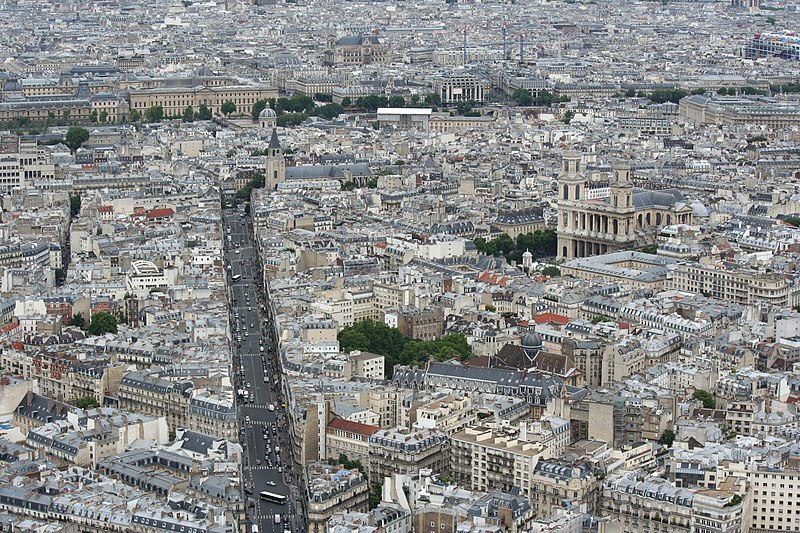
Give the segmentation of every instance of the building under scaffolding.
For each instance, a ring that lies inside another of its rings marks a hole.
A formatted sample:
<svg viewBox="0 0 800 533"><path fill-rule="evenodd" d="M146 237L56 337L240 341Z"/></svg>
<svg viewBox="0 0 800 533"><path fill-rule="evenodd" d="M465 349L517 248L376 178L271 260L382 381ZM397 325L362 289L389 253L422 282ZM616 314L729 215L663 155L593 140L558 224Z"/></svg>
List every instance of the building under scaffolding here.
<svg viewBox="0 0 800 533"><path fill-rule="evenodd" d="M766 57L774 57L791 60L796 60L800 59L800 37L790 34L759 33L761 34L755 34L745 47L743 55L747 58L754 59Z"/></svg>

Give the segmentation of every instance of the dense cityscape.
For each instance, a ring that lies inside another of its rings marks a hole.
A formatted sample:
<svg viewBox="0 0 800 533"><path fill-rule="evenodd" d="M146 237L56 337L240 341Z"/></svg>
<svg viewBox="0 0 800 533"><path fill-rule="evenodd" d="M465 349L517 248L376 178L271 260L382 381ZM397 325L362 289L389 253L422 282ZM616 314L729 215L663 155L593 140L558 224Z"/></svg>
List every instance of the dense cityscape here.
<svg viewBox="0 0 800 533"><path fill-rule="evenodd" d="M800 530L800 39L800 3L759 0L465 0L312 1L308 0L100 0L53 2L0 1L0 531L41 533L139 532L230 533L758 533Z"/></svg>

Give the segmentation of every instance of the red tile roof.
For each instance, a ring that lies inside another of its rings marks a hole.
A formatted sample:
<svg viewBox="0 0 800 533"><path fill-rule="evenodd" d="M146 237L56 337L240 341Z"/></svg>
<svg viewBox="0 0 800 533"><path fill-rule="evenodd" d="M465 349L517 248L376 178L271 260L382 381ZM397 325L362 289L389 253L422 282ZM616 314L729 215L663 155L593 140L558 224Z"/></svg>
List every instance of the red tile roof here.
<svg viewBox="0 0 800 533"><path fill-rule="evenodd" d="M550 323L565 325L569 323L571 319L565 316L547 312L548 313L542 313L533 317L533 319L537 324Z"/></svg>
<svg viewBox="0 0 800 533"><path fill-rule="evenodd" d="M328 424L327 427L336 430L341 430L353 433L369 436L377 432L379 428L375 426L349 421L335 416Z"/></svg>
<svg viewBox="0 0 800 533"><path fill-rule="evenodd" d="M160 209L155 209L148 211L146 216L151 219L154 218L161 218L170 217L174 215L174 210L170 208L162 208Z"/></svg>

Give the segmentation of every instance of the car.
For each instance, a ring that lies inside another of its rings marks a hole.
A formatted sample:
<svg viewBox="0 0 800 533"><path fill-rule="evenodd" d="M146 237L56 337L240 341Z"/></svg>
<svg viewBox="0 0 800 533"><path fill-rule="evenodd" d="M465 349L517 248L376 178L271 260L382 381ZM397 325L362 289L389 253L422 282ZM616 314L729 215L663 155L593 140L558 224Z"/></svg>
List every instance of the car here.
<svg viewBox="0 0 800 533"><path fill-rule="evenodd" d="M282 473L283 472L283 468L281 467L279 467L278 470L279 473Z"/></svg>
<svg viewBox="0 0 800 533"><path fill-rule="evenodd" d="M250 416L248 415L246 415L245 420L246 422L250 422Z"/></svg>
<svg viewBox="0 0 800 533"><path fill-rule="evenodd" d="M259 459L256 460L256 465L259 465L259 467L262 463L263 462Z"/></svg>
<svg viewBox="0 0 800 533"><path fill-rule="evenodd" d="M272 487L276 486L276 483L274 481L267 481L266 485L267 484L269 486L274 486Z"/></svg>

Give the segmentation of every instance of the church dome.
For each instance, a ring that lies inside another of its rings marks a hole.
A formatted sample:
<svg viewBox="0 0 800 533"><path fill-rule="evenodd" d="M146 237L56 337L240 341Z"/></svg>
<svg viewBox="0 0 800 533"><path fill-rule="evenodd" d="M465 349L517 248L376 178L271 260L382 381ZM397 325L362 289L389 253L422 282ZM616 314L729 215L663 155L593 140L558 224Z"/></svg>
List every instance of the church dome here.
<svg viewBox="0 0 800 533"><path fill-rule="evenodd" d="M270 107L266 107L265 109L261 111L259 115L259 119L265 119L276 118L276 112L271 108Z"/></svg>
<svg viewBox="0 0 800 533"><path fill-rule="evenodd" d="M522 349L541 349L543 343L541 338L538 334L534 333L528 333L522 338L521 345Z"/></svg>
<svg viewBox="0 0 800 533"><path fill-rule="evenodd" d="M690 206L693 212L693 216L696 217L705 218L710 216L710 214L707 207L702 203L696 199L691 202Z"/></svg>

